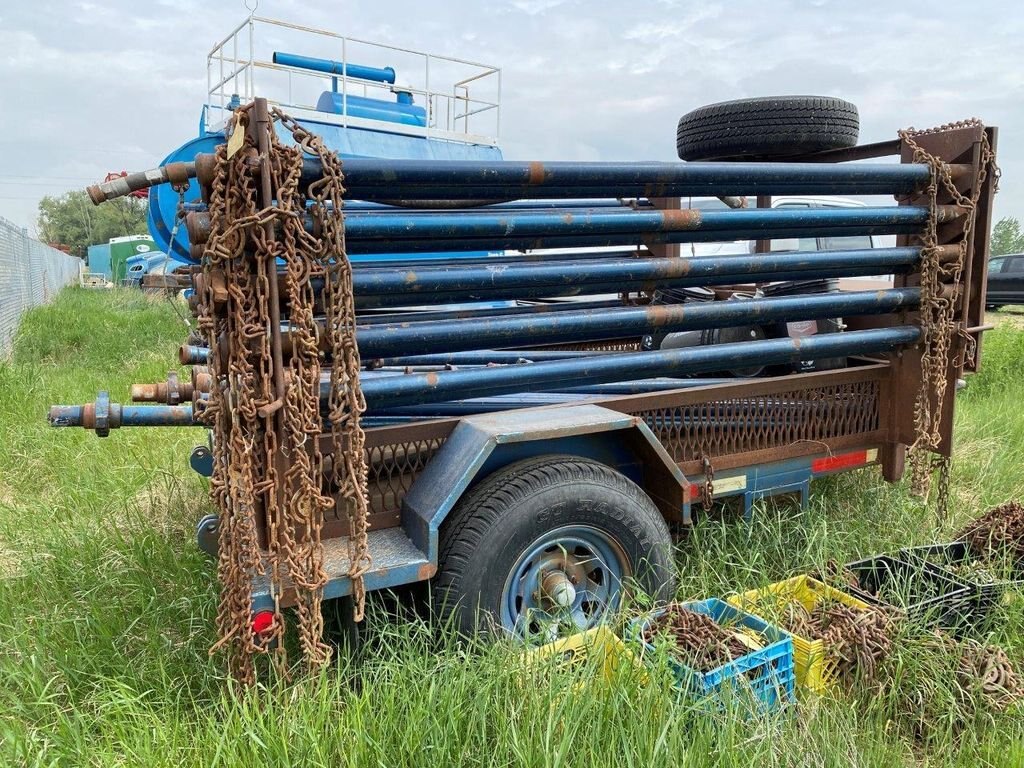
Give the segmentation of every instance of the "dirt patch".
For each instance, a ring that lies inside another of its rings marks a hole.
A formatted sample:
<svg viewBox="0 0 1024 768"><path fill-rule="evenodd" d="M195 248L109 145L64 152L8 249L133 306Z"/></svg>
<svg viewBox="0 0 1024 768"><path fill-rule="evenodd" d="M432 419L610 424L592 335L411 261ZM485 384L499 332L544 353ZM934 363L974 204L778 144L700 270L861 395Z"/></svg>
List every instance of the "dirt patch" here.
<svg viewBox="0 0 1024 768"><path fill-rule="evenodd" d="M986 312L985 319L985 323L997 326L1007 326L1019 329L1024 329L1024 306L1015 306L1004 307L997 312L990 311Z"/></svg>
<svg viewBox="0 0 1024 768"><path fill-rule="evenodd" d="M0 579L11 579L23 576L25 572L23 566L22 558L15 552L7 549L0 545Z"/></svg>

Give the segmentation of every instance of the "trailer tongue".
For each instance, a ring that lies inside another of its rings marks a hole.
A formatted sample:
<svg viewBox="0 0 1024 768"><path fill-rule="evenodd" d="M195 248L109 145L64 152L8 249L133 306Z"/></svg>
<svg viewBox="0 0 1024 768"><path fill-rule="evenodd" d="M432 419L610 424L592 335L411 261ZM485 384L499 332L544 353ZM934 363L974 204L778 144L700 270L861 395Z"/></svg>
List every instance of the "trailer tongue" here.
<svg viewBox="0 0 1024 768"><path fill-rule="evenodd" d="M213 447L197 447L191 463L210 478L216 513L198 526L199 545L217 555L222 589L218 625L232 671L247 684L255 679L254 656L269 652L283 660L287 608L293 608L303 654L311 666L325 662L320 601L352 597L359 616L365 591L434 579L440 609L466 631L498 627L530 641L592 626L619 605L627 585L666 598L675 584L668 525L690 523L693 501L739 495L747 511L756 499L785 492L806 496L813 477L879 463L887 480L900 478L909 446L918 487L950 456L954 382L979 362L995 131L973 122L900 136L902 141L768 163L537 163L341 160L304 127L258 99L234 112L231 140L193 165L134 175L93 190L97 202L142 186L189 179L201 195L190 211L191 252L203 262L193 273L199 337L182 348L193 377L132 388L144 405L118 405L103 392L94 405L52 407L53 425L87 427L102 435L123 427L196 425L210 429ZM897 247L684 258L666 255L673 244L739 238L846 237L897 234ZM898 207L684 210L675 198L696 193L718 196L791 194L892 194ZM891 288L794 296L779 280L892 275ZM447 251L451 257L426 264L390 261L351 264L349 254ZM672 348L667 334L740 328L731 336ZM687 286L709 288L704 296L651 304L656 291ZM474 255L508 248L561 248L559 254ZM895 151L902 164L837 162ZM730 378L726 371L761 370L758 378Z"/></svg>

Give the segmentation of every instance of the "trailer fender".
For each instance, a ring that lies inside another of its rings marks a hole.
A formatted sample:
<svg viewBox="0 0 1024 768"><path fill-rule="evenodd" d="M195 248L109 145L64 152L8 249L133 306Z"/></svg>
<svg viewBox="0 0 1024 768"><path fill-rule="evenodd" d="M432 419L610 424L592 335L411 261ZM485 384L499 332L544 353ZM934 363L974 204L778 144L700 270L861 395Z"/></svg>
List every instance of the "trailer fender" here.
<svg viewBox="0 0 1024 768"><path fill-rule="evenodd" d="M409 536L433 564L437 561L439 529L446 517L466 491L475 483L510 463L541 454L570 454L599 461L620 471L643 488L669 522L689 524L689 486L684 476L664 447L642 419L591 404L567 407L528 409L480 415L462 419L410 489L402 504L402 525Z"/></svg>

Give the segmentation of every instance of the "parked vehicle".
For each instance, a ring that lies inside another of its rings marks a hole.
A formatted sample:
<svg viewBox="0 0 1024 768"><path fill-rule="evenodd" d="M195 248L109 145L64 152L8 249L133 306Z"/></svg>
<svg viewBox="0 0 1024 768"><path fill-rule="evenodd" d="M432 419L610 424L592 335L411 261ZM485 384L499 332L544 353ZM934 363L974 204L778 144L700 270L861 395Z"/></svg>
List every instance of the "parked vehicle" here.
<svg viewBox="0 0 1024 768"><path fill-rule="evenodd" d="M988 273L986 297L986 308L997 310L1007 304L1024 304L1024 254L1008 254L991 258L988 264Z"/></svg>

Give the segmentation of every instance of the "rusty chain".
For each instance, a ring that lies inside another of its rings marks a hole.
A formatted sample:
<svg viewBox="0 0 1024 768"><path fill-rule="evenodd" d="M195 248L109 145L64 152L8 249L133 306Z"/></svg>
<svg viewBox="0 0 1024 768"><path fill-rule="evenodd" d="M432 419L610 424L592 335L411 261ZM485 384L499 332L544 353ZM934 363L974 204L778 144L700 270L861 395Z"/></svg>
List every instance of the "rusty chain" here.
<svg viewBox="0 0 1024 768"><path fill-rule="evenodd" d="M682 654L693 667L702 671L708 671L751 653L752 649L741 640L736 632L720 625L707 615L688 609L677 603L667 605L663 613L650 622L642 634L647 642L654 642L663 637L673 644L677 653Z"/></svg>
<svg viewBox="0 0 1024 768"><path fill-rule="evenodd" d="M713 506L714 482L714 469L710 457L705 454L702 458L702 464L704 476L704 481L701 487L701 500L703 511L710 511Z"/></svg>
<svg viewBox="0 0 1024 768"><path fill-rule="evenodd" d="M286 589L293 594L299 643L307 666L315 669L330 660L330 648L322 640L321 598L326 578L321 537L324 512L336 504L330 493L337 487L351 523L351 569L359 619L362 613L362 576L369 564L366 542L366 472L360 416L365 408L358 382L359 359L354 340L354 307L341 212L343 190L340 160L319 141L276 110L272 115L292 132L297 146L283 146L269 121L256 127L268 132L266 157L261 157L252 131L247 131L243 147L229 158L224 145L217 150L217 168L209 193L211 233L203 254L203 279L198 309L199 327L207 341L214 386L199 416L213 430L214 460L211 495L220 512L218 573L221 583L217 649L226 651L229 670L244 686L256 682L255 656L270 652L275 668L288 674L281 603ZM312 277L325 278L324 298L328 317L327 339L334 355L329 418L334 456L332 483L325 483L319 437L323 431L319 392L321 365L312 283ZM274 604L274 622L257 636L251 627L253 579L267 579ZM286 306L291 350L278 371L271 342L272 318ZM304 151L320 157L326 177L303 194L299 185ZM235 112L235 130L246 130L254 117L252 105ZM258 210L258 184L269 173L271 198ZM317 234L307 234L301 219L310 200ZM277 261L284 261L284 273L278 276ZM217 298L218 283L227 297ZM262 523L265 542L258 541Z"/></svg>
<svg viewBox="0 0 1024 768"><path fill-rule="evenodd" d="M367 407L359 383L360 360L355 334L356 321L351 268L345 249L345 231L342 213L344 188L341 161L321 140L276 108L271 114L290 130L297 145L304 151L319 158L323 172L322 178L310 185L307 195L312 202L311 212L319 235L315 243L308 244L325 277L324 298L327 334L333 358L328 416L331 426L333 461L332 481L344 502L349 524L348 547L356 620L362 620L365 598L363 576L371 564L367 536L368 509L367 476L364 447L365 437L359 419Z"/></svg>
<svg viewBox="0 0 1024 768"><path fill-rule="evenodd" d="M864 679L872 679L878 672L880 663L889 653L892 647L893 628L889 615L878 609L859 610L836 600L821 600L810 611L797 601L787 603L781 623L789 631L802 637L822 641L829 658L835 662L837 675L848 681L858 674Z"/></svg>
<svg viewBox="0 0 1024 768"><path fill-rule="evenodd" d="M937 456L941 442L942 407L948 382L947 377L953 340L967 335L955 318L958 301L963 291L962 276L966 265L971 235L975 226L977 205L985 181L991 171L998 185L999 170L986 133L981 130L981 155L980 166L969 196L958 191L950 165L920 147L914 137L960 128L984 126L978 119L972 119L921 131L910 128L899 131L899 137L913 152L913 161L930 166L931 176L926 191L929 209L928 221L922 238L920 319L922 334L921 380L914 407L914 443L910 446L911 484L914 494L928 497L933 472L938 474L938 490L935 501L937 514L943 519L947 513L950 463L947 457ZM941 186L956 204L964 208L962 233L956 244L956 257L943 265L938 237L938 197ZM970 354L972 340L965 347L965 353ZM951 296L945 289L954 286Z"/></svg>

